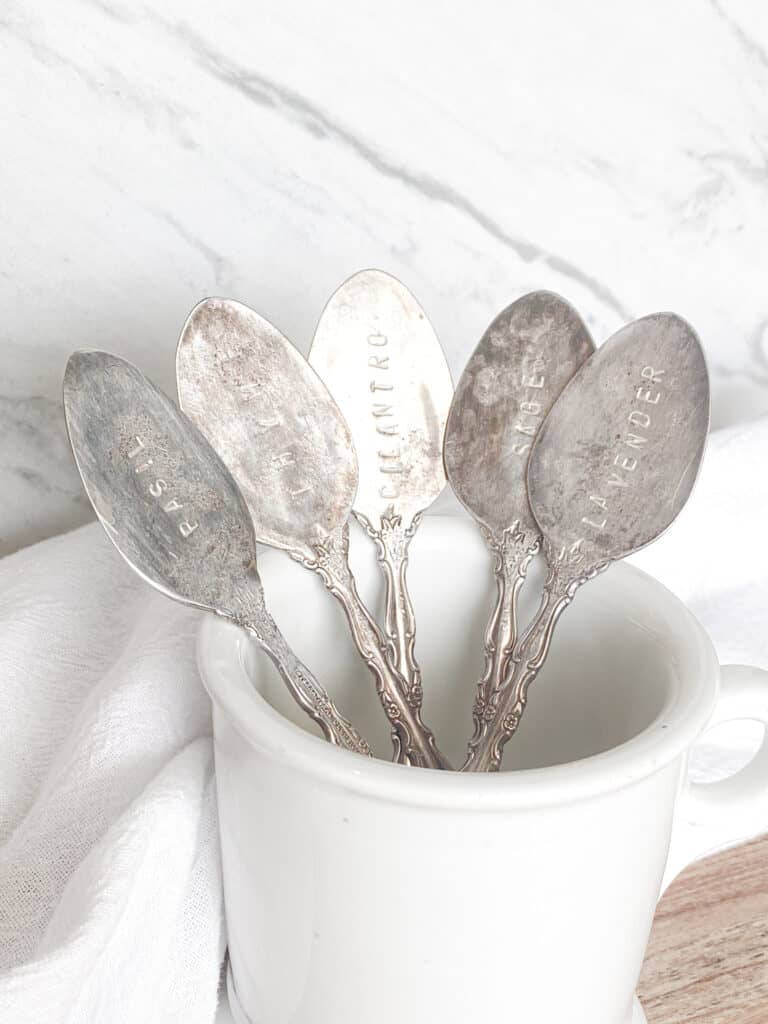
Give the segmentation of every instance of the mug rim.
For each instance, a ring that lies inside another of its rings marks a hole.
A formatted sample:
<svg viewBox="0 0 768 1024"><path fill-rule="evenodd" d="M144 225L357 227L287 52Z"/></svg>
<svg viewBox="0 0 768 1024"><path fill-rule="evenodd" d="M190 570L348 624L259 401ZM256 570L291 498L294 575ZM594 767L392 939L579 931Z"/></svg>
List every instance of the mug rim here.
<svg viewBox="0 0 768 1024"><path fill-rule="evenodd" d="M369 798L426 807L484 811L535 807L586 799L632 785L666 767L695 741L705 728L713 712L718 693L719 663L709 636L683 602L657 580L624 561L608 568L617 590L644 589L657 607L663 606L665 636L678 664L678 685L670 687L665 704L647 726L628 739L607 750L580 759L549 766L494 773L465 773L417 768L361 756L313 735L280 714L257 690L246 671L245 645L252 642L246 632L216 614L205 614L197 634L197 662L203 682L216 710L224 713L244 740L257 751L318 781L357 792ZM434 516L432 521L465 522L458 517ZM214 717L214 744L217 729Z"/></svg>

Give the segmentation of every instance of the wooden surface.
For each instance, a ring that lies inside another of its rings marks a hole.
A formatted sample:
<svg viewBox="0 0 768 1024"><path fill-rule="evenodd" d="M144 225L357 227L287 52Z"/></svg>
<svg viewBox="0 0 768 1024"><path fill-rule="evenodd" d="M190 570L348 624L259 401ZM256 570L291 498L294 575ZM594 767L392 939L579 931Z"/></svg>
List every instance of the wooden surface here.
<svg viewBox="0 0 768 1024"><path fill-rule="evenodd" d="M768 1024L768 837L701 862L688 869L671 885L657 912L639 991L649 1024Z"/></svg>

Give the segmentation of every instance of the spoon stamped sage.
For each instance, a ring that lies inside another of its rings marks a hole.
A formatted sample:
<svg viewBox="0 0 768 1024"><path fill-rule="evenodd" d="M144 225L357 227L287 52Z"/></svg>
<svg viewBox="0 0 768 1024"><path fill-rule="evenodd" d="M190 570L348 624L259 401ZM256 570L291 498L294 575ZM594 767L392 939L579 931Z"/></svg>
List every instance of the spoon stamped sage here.
<svg viewBox="0 0 768 1024"><path fill-rule="evenodd" d="M528 471L528 490L532 511L543 535L548 575L539 611L515 649L487 732L466 767L470 770L499 770L504 745L517 729L526 706L528 691L546 657L558 619L581 586L616 561L651 543L671 525L685 504L695 483L705 446L709 420L709 383L702 347L692 328L676 314L660 313L639 319L618 331L594 355L567 386L542 425L531 452Z"/></svg>
<svg viewBox="0 0 768 1024"><path fill-rule="evenodd" d="M388 643L360 599L348 560L348 521L357 483L357 463L349 430L337 406L319 377L297 350L272 324L244 305L227 299L207 299L193 309L181 334L177 352L177 380L181 406L211 442L241 487L259 541L286 550L307 568L315 570L345 610L355 644L374 677L379 697L389 720L396 760L433 769L449 767L419 713L405 698L407 687L392 659Z"/></svg>
<svg viewBox="0 0 768 1024"><path fill-rule="evenodd" d="M517 602L530 562L541 546L541 533L529 506L525 478L530 450L539 427L558 395L595 348L588 331L575 309L561 297L545 290L526 294L502 311L488 327L467 364L457 386L446 428L444 458L449 480L459 500L476 519L493 556L497 597L485 634L485 666L477 687L473 710L474 732L469 744L468 763L487 731L494 714L496 697L517 637Z"/></svg>
<svg viewBox="0 0 768 1024"><path fill-rule="evenodd" d="M315 333L308 360L330 391L350 427L358 459L359 481L353 505L354 515L377 545L378 559L385 577L385 631L391 644L400 673L407 684L406 699L417 709L422 703L421 675L415 655L415 618L406 580L409 546L423 513L442 491L446 481L442 457L443 438L453 387L444 353L426 314L410 291L394 277L379 270L363 270L344 282L326 304Z"/></svg>
<svg viewBox="0 0 768 1024"><path fill-rule="evenodd" d="M248 511L234 480L206 440L167 397L130 363L104 352L77 352L69 358L64 377L64 408L69 439L84 487L105 532L128 564L150 585L172 599L218 614L247 630L271 658L295 701L316 722L329 742L369 756L370 747L337 709L327 692L293 653L267 609L256 565L256 544Z"/></svg>

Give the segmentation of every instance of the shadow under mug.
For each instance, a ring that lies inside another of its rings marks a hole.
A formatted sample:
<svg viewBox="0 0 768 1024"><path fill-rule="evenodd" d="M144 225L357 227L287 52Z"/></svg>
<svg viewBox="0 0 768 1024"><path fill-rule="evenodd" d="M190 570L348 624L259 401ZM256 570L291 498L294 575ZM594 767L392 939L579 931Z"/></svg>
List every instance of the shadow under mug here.
<svg viewBox="0 0 768 1024"><path fill-rule="evenodd" d="M230 963L229 996L237 1024L446 1024L513 1019L529 1024L629 1024L645 1020L634 994L659 894L675 874L692 859L768 829L768 750L766 743L742 772L713 785L692 784L686 777L687 752L710 724L749 717L768 724L768 673L741 667L720 670L709 638L680 601L653 579L627 565L615 565L580 591L559 624L548 660L534 685L520 730L507 746L504 771L495 775L447 773L392 765L386 722L365 665L355 656L340 610L317 578L279 552L269 552L259 563L269 606L290 641L385 760L366 759L327 744L291 700L269 661L243 632L216 617L206 617L199 636L199 665L214 706L215 755ZM489 556L474 524L462 519L427 517L412 545L409 579L418 625L416 649L425 682L424 716L453 763L460 764L471 725L471 706L482 663L482 634L494 596ZM361 593L372 607L381 601L381 576L366 539L355 536L351 554ZM538 602L541 578L534 573L525 588L520 617L524 625Z"/></svg>

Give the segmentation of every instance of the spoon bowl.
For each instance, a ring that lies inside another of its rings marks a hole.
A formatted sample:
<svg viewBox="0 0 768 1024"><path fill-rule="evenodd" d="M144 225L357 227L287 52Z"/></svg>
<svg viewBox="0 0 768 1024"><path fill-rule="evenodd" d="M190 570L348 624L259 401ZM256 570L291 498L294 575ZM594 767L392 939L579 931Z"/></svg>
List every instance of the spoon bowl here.
<svg viewBox="0 0 768 1024"><path fill-rule="evenodd" d="M342 415L305 359L274 325L246 306L233 300L213 298L204 300L193 309L183 329L177 349L177 383L181 408L206 434L241 487L260 542L313 557L316 547L347 522L357 484L357 463L351 435Z"/></svg>
<svg viewBox="0 0 768 1024"><path fill-rule="evenodd" d="M526 470L533 441L547 413L567 383L594 351L594 344L579 314L564 298L552 292L538 291L522 296L497 315L486 330L461 375L448 418L444 451L446 471L452 487L464 507L494 536L499 536L515 522L524 533L535 534L539 531L529 507L526 490Z"/></svg>
<svg viewBox="0 0 768 1024"><path fill-rule="evenodd" d="M446 482L442 453L445 424L454 391L443 349L422 307L408 289L394 277L379 270L364 270L351 277L336 291L326 305L315 332L309 360L334 397L351 430L359 462L359 481L353 509L375 526L394 510L407 524L423 512L443 490Z"/></svg>
<svg viewBox="0 0 768 1024"><path fill-rule="evenodd" d="M704 354L695 332L682 318L670 313L657 313L638 320L620 329L581 370L564 390L541 429L532 449L528 472L528 489L532 510L551 551L579 551L586 568L623 558L655 540L669 527L684 506L694 486L703 455L709 423L709 384Z"/></svg>
<svg viewBox="0 0 768 1024"><path fill-rule="evenodd" d="M238 588L247 569L256 562L256 545L247 509L233 478L219 462L203 437L184 420L173 404L132 365L106 352L75 352L68 361L64 379L65 418L74 457L89 499L103 527L120 554L147 582L170 598L207 610L219 610L233 617L239 610Z"/></svg>

